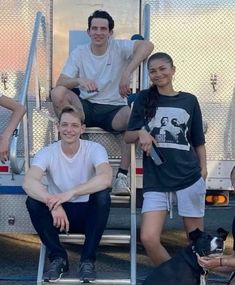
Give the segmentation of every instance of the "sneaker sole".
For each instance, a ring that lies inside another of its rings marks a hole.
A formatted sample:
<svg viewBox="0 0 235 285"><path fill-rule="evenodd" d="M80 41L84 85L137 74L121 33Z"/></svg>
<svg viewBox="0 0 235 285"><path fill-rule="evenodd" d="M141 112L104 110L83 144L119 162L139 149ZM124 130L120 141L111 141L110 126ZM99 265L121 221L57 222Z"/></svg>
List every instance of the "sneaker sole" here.
<svg viewBox="0 0 235 285"><path fill-rule="evenodd" d="M61 279L62 275L66 272L62 272L58 278L54 280L51 279L47 280L44 279L44 282L51 283L56 283L57 282Z"/></svg>
<svg viewBox="0 0 235 285"><path fill-rule="evenodd" d="M92 279L94 278L84 278L79 280L82 282L85 283L95 283L96 278Z"/></svg>

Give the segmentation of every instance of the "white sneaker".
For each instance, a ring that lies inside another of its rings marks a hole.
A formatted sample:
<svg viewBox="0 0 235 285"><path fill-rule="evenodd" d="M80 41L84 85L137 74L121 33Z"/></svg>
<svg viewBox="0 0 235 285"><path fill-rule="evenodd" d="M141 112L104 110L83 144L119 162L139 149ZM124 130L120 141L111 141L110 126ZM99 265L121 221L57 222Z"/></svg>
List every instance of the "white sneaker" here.
<svg viewBox="0 0 235 285"><path fill-rule="evenodd" d="M130 195L130 188L128 187L128 183L127 176L121 173L118 173L118 175L113 185L112 190L112 194L115 195L126 196Z"/></svg>

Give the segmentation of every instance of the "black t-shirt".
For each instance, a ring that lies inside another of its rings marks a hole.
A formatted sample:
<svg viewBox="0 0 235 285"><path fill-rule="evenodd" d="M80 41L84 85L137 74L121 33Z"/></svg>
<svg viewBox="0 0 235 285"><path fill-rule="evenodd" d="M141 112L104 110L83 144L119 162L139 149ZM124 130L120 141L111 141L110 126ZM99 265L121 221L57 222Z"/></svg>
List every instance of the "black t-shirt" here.
<svg viewBox="0 0 235 285"><path fill-rule="evenodd" d="M175 191L186 188L192 185L201 177L199 161L195 152L194 148L205 143L205 138L203 132L202 121L202 117L199 104L196 97L190 93L180 92L174 96L159 95L158 101L158 105L155 117L151 119L148 125L152 135L156 138L159 148L166 160L162 165L156 166L150 156L143 155L143 186L145 192L149 191L168 192ZM144 107L147 90L143 90L138 95L134 103L128 127L128 131L139 130L145 125L144 114Z"/></svg>

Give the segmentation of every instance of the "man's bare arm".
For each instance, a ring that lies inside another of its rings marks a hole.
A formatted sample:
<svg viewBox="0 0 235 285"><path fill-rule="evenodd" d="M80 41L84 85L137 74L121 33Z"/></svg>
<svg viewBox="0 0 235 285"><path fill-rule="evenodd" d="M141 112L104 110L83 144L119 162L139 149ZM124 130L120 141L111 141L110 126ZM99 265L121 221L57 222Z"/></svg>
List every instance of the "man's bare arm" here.
<svg viewBox="0 0 235 285"><path fill-rule="evenodd" d="M112 182L112 170L111 166L107 163L102 163L96 167L96 172L95 176L85 183L77 186L70 190L70 191L59 194L54 195L48 198L47 203L46 203L50 210L51 209L56 209L57 207L65 202L70 200L74 197L83 196L81 195L91 194L105 189L111 186Z"/></svg>
<svg viewBox="0 0 235 285"><path fill-rule="evenodd" d="M63 86L67 88L68 89L72 89L77 87L81 87L85 89L85 90L89 92L93 92L98 91L95 81L87 79L76 77L78 78L72 78L67 76L63 74L62 73L59 77L59 78L57 81L56 86Z"/></svg>
<svg viewBox="0 0 235 285"><path fill-rule="evenodd" d="M133 57L131 61L124 72L120 81L119 87L119 91L122 97L123 96L127 96L127 95L130 91L130 83L131 75L134 71L140 64L143 61L150 55L154 48L154 46L150 41L142 40L144 41L140 40L135 42L134 49Z"/></svg>
<svg viewBox="0 0 235 285"><path fill-rule="evenodd" d="M140 64L143 61L150 55L154 48L154 46L150 41L144 40L140 40L135 42L134 49L133 57L126 69L126 72L128 72L131 74Z"/></svg>
<svg viewBox="0 0 235 285"><path fill-rule="evenodd" d="M31 166L27 173L26 173L23 184L23 188L28 195L34 199L40 201L44 203L46 203L47 199L52 196L51 193L50 195L46 186L42 184L42 180L41 182L44 173L42 169L36 166Z"/></svg>
<svg viewBox="0 0 235 285"><path fill-rule="evenodd" d="M72 78L66 75L62 74L61 73L56 83L56 86L63 86L69 89L75 88L75 87L79 86L79 80L78 76L77 78Z"/></svg>

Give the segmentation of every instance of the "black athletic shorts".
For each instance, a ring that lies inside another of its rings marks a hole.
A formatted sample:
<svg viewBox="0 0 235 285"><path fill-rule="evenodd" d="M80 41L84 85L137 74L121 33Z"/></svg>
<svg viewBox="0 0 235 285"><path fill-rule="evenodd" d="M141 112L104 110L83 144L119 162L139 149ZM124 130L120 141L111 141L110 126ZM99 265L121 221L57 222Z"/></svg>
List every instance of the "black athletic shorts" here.
<svg viewBox="0 0 235 285"><path fill-rule="evenodd" d="M77 88L73 88L72 91L78 95L81 102L82 103L85 115L85 123L87 127L99 127L107 131L111 132L115 131L112 127L112 123L113 119L119 110L128 105L117 105L119 106L113 105L112 105L92 103L87 100L80 98L80 90Z"/></svg>

